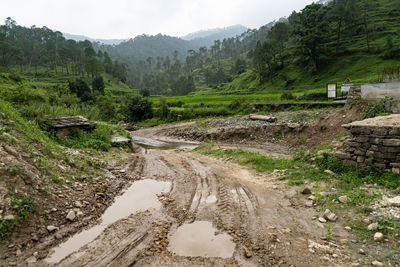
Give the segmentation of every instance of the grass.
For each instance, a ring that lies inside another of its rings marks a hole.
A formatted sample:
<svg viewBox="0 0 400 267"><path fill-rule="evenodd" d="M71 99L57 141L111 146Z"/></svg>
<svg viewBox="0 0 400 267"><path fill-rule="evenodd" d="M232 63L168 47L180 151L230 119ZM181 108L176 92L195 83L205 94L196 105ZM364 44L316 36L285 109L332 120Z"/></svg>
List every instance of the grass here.
<svg viewBox="0 0 400 267"><path fill-rule="evenodd" d="M284 159L270 158L260 154L251 152L247 152L239 149L221 149L213 143L201 146L194 150L198 153L216 157L232 159L239 164L251 167L259 172L271 173L275 170L285 170L285 175L279 178L281 180L286 180L289 185L300 185L306 183L314 182L314 191L315 201L319 206L321 210L328 208L335 212L342 212L345 210L353 210L358 216L348 224L353 228L355 236L360 240L373 240L373 232L366 230L367 225L361 219L373 212L369 206L382 198L382 193L375 189L373 193L365 189L365 185L376 185L391 191L395 194L400 193L400 175L389 172L385 172L372 166L366 169L361 169L344 166L341 160L330 154L325 154L321 157L317 157L315 161L316 154L310 154L301 149L295 152L291 159ZM395 246L397 238L398 239L400 220L380 218L376 220L379 224L379 230L392 240ZM347 203L338 203L337 198L344 195L348 196L351 200ZM329 241L332 237L332 228L328 226L326 237ZM322 191L330 191L333 186L336 190L327 194L322 195ZM326 170L332 171L332 173L327 172Z"/></svg>

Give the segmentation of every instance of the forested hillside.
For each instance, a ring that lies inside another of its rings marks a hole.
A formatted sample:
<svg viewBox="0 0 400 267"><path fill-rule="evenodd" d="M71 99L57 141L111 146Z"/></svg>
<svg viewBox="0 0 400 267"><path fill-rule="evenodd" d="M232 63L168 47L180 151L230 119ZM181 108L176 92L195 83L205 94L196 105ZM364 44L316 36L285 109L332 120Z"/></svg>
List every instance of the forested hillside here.
<svg viewBox="0 0 400 267"><path fill-rule="evenodd" d="M131 86L147 89L153 94L175 95L201 89L214 88L213 93L230 93L272 91L285 89L295 91L324 86L328 82L342 82L346 77L350 77L357 82L372 81L376 80L379 72L382 72L384 67L399 65L400 23L400 2L395 0L336 0L323 4L311 4L299 12L294 12L287 18L266 25L257 30L250 30L234 38L227 38L222 41L216 40L212 46L189 50L185 61L180 57L171 58L166 54L150 55L145 60L127 63L131 66L130 81ZM177 85L189 80L193 81L195 86L184 86L186 90L177 90Z"/></svg>

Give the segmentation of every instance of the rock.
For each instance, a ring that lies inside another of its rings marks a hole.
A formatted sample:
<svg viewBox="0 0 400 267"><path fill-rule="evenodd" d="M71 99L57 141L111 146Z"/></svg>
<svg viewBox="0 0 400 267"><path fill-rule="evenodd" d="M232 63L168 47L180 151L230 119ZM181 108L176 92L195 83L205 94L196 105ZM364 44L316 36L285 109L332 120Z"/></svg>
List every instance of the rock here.
<svg viewBox="0 0 400 267"><path fill-rule="evenodd" d="M83 206L81 202L79 201L75 201L74 204L74 206L78 208L82 208Z"/></svg>
<svg viewBox="0 0 400 267"><path fill-rule="evenodd" d="M339 240L340 244L344 244L342 245L347 244L349 243L349 240L347 239L341 239Z"/></svg>
<svg viewBox="0 0 400 267"><path fill-rule="evenodd" d="M367 224L370 224L371 222L371 220L367 218L363 219L363 222Z"/></svg>
<svg viewBox="0 0 400 267"><path fill-rule="evenodd" d="M39 241L40 243L44 243L46 240L45 236L44 238L43 236Z"/></svg>
<svg viewBox="0 0 400 267"><path fill-rule="evenodd" d="M66 217L66 219L68 219L70 221L74 221L74 220L76 217L76 215L74 211L72 210L70 211L69 211Z"/></svg>
<svg viewBox="0 0 400 267"><path fill-rule="evenodd" d="M364 250L360 248L358 252L358 253L362 255L366 255L365 251Z"/></svg>
<svg viewBox="0 0 400 267"><path fill-rule="evenodd" d="M312 193L310 188L309 187L305 187L302 191L301 193L304 194L311 194Z"/></svg>
<svg viewBox="0 0 400 267"><path fill-rule="evenodd" d="M319 216L318 221L322 223L326 223L327 221L325 218L321 217L320 218Z"/></svg>
<svg viewBox="0 0 400 267"><path fill-rule="evenodd" d="M332 171L330 170L326 170L323 172L331 175L332 175L336 174Z"/></svg>
<svg viewBox="0 0 400 267"><path fill-rule="evenodd" d="M308 197L308 200L312 200L315 201L316 197L312 195Z"/></svg>
<svg viewBox="0 0 400 267"><path fill-rule="evenodd" d="M328 209L326 209L324 213L324 217L325 219L333 222L337 220L337 218L336 214L331 211Z"/></svg>
<svg viewBox="0 0 400 267"><path fill-rule="evenodd" d="M368 225L367 228L369 231L374 231L378 229L378 223L372 223Z"/></svg>
<svg viewBox="0 0 400 267"><path fill-rule="evenodd" d="M58 230L58 228L52 225L50 225L46 227L49 232L52 232Z"/></svg>
<svg viewBox="0 0 400 267"><path fill-rule="evenodd" d="M251 251L247 248L244 249L244 254L246 258L251 258L253 255Z"/></svg>
<svg viewBox="0 0 400 267"><path fill-rule="evenodd" d="M15 254L17 257L21 255L22 253L20 249L17 249L16 253Z"/></svg>
<svg viewBox="0 0 400 267"><path fill-rule="evenodd" d="M383 263L375 260L375 261L372 262L372 266L383 266Z"/></svg>
<svg viewBox="0 0 400 267"><path fill-rule="evenodd" d="M383 241L383 237L384 237L382 233L378 232L376 233L375 233L374 237L374 241L379 242Z"/></svg>
<svg viewBox="0 0 400 267"><path fill-rule="evenodd" d="M389 207L390 206L400 207L400 196L395 197L390 199L387 199L387 203Z"/></svg>
<svg viewBox="0 0 400 267"><path fill-rule="evenodd" d="M312 200L307 200L305 203L306 206L309 207L313 207L314 203L314 201Z"/></svg>
<svg viewBox="0 0 400 267"><path fill-rule="evenodd" d="M353 229L349 226L347 226L343 228L347 231L351 231Z"/></svg>
<svg viewBox="0 0 400 267"><path fill-rule="evenodd" d="M11 220L15 219L15 216L13 215L7 215L3 217L3 220Z"/></svg>
<svg viewBox="0 0 400 267"><path fill-rule="evenodd" d="M351 199L345 195L341 196L338 198L338 199L340 203L346 203L351 202Z"/></svg>
<svg viewBox="0 0 400 267"><path fill-rule="evenodd" d="M25 260L27 263L36 263L37 261L36 257L32 256L28 258Z"/></svg>

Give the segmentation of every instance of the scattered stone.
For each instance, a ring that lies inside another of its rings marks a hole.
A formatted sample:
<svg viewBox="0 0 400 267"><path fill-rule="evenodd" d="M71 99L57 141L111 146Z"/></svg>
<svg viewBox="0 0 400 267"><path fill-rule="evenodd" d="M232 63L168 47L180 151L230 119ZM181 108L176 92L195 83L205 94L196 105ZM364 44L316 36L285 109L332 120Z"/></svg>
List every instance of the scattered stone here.
<svg viewBox="0 0 400 267"><path fill-rule="evenodd" d="M313 207L314 203L314 201L312 200L307 200L305 203L306 206L309 207Z"/></svg>
<svg viewBox="0 0 400 267"><path fill-rule="evenodd" d="M354 266L357 267L361 265L357 262L355 262L350 265L352 266Z"/></svg>
<svg viewBox="0 0 400 267"><path fill-rule="evenodd" d="M309 187L305 187L302 191L301 193L304 194L311 194L312 192L310 188Z"/></svg>
<svg viewBox="0 0 400 267"><path fill-rule="evenodd" d="M326 223L327 221L325 218L321 217L320 218L319 216L318 221L322 223Z"/></svg>
<svg viewBox="0 0 400 267"><path fill-rule="evenodd" d="M376 233L375 233L374 237L374 241L379 242L383 241L383 237L384 237L382 233L378 232Z"/></svg>
<svg viewBox="0 0 400 267"><path fill-rule="evenodd" d="M362 255L366 255L365 251L364 250L360 248L358 252L358 253Z"/></svg>
<svg viewBox="0 0 400 267"><path fill-rule="evenodd" d="M43 236L39 241L40 243L44 243L46 240L45 236L44 238Z"/></svg>
<svg viewBox="0 0 400 267"><path fill-rule="evenodd" d="M350 231L353 229L349 226L345 226L344 228L346 231Z"/></svg>
<svg viewBox="0 0 400 267"><path fill-rule="evenodd" d="M367 218L363 219L363 222L367 224L370 224L371 222L371 220Z"/></svg>
<svg viewBox="0 0 400 267"><path fill-rule="evenodd" d="M51 211L52 212L56 212L58 210L56 208L52 208Z"/></svg>
<svg viewBox="0 0 400 267"><path fill-rule="evenodd" d="M347 244L349 243L349 240L347 239L340 239L339 243L340 241L340 244L344 244L342 245Z"/></svg>
<svg viewBox="0 0 400 267"><path fill-rule="evenodd" d="M329 170L325 170L324 173L326 173L330 175L334 175L335 173L333 171Z"/></svg>
<svg viewBox="0 0 400 267"><path fill-rule="evenodd" d="M47 230L50 232L52 232L56 230L58 230L58 228L52 225L48 225L50 226L47 226Z"/></svg>
<svg viewBox="0 0 400 267"><path fill-rule="evenodd" d="M341 196L338 198L338 199L340 203L346 203L351 202L351 199L345 195Z"/></svg>
<svg viewBox="0 0 400 267"><path fill-rule="evenodd" d="M393 198L387 199L387 205L390 206L400 207L400 196L398 196Z"/></svg>
<svg viewBox="0 0 400 267"><path fill-rule="evenodd" d="M76 217L76 215L74 211L72 210L70 211L69 211L66 217L66 219L68 219L70 221L74 221L74 220Z"/></svg>
<svg viewBox="0 0 400 267"><path fill-rule="evenodd" d="M244 254L246 258L251 258L253 256L251 251L247 248L244 248Z"/></svg>
<svg viewBox="0 0 400 267"><path fill-rule="evenodd" d="M15 254L17 257L21 255L22 253L20 249L17 249L16 253Z"/></svg>
<svg viewBox="0 0 400 267"><path fill-rule="evenodd" d="M27 263L36 263L37 261L36 257L34 256L32 256L28 258L25 260Z"/></svg>
<svg viewBox="0 0 400 267"><path fill-rule="evenodd" d="M325 219L333 222L337 220L337 215L328 209L326 209L324 213L324 217Z"/></svg>
<svg viewBox="0 0 400 267"><path fill-rule="evenodd" d="M80 208L84 207L83 206L81 202L79 201L75 201L74 203L75 207Z"/></svg>
<svg viewBox="0 0 400 267"><path fill-rule="evenodd" d="M3 217L3 220L12 220L16 217L13 215L7 215Z"/></svg>
<svg viewBox="0 0 400 267"><path fill-rule="evenodd" d="M372 262L372 266L383 266L383 263L375 260L375 261Z"/></svg>
<svg viewBox="0 0 400 267"><path fill-rule="evenodd" d="M367 229L370 231L374 231L378 229L378 223L376 222L377 223L372 223L367 226Z"/></svg>

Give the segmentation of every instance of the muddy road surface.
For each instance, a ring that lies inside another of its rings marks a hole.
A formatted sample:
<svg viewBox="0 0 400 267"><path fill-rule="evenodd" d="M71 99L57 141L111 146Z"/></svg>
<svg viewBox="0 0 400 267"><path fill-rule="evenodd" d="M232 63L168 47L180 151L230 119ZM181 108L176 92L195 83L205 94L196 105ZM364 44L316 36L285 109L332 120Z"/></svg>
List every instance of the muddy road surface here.
<svg viewBox="0 0 400 267"><path fill-rule="evenodd" d="M208 157L190 151L196 144L156 140L148 135L139 136L140 130L134 137L136 143L140 146L137 159L126 166L127 171L135 172L138 180L127 186L125 190L105 212L98 223L71 237L59 246L54 248L47 258L37 264L41 266L45 265L70 266L324 266L347 265L351 256L346 247L319 240L326 230L318 226L317 222L311 219L315 214L315 210L306 207L297 200L296 188L288 187L273 174L268 175L258 174L244 167L231 162ZM340 223L334 225L336 234L346 236Z"/></svg>

